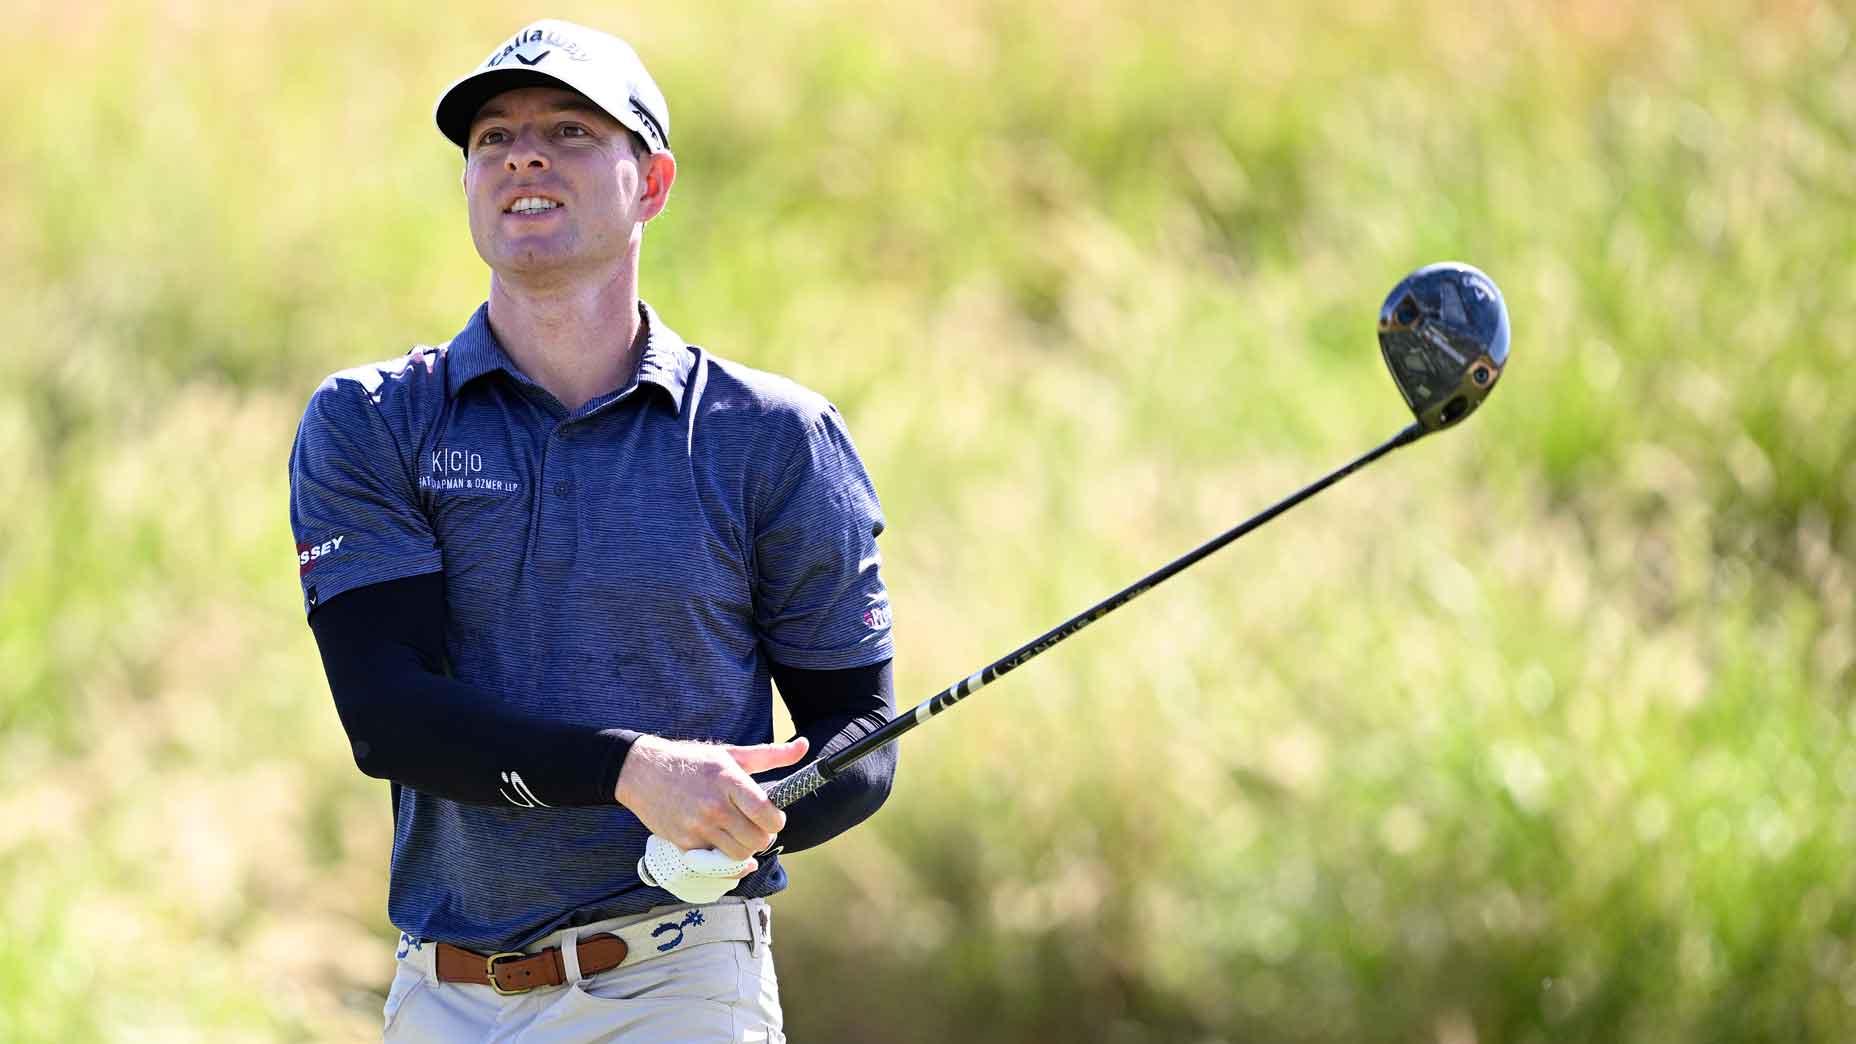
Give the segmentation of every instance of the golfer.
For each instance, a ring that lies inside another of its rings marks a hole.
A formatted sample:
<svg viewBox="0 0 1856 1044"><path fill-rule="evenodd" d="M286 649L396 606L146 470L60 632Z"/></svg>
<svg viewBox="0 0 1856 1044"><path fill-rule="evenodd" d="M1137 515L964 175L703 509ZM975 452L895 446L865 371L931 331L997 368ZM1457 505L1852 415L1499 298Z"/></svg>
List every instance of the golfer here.
<svg viewBox="0 0 1856 1044"><path fill-rule="evenodd" d="M666 100L628 44L598 31L551 19L523 28L438 98L436 124L463 153L463 190L475 249L491 270L488 298L448 342L331 375L311 396L291 456L291 515L305 607L358 768L391 784L394 824L388 914L401 933L384 1022L388 1041L782 1041L768 898L787 884L779 855L818 845L870 816L888 795L896 761L892 745L784 813L767 800L762 784L872 732L892 715L890 610L875 540L884 528L879 501L837 410L813 391L689 345L638 295L644 228L664 210L677 175ZM799 734L774 743L771 694L776 683Z"/></svg>

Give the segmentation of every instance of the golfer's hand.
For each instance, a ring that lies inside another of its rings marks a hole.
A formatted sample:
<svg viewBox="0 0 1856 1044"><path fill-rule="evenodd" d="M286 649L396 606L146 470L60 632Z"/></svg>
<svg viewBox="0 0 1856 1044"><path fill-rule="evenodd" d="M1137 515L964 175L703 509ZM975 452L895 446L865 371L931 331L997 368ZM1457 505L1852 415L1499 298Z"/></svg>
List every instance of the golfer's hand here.
<svg viewBox="0 0 1856 1044"><path fill-rule="evenodd" d="M807 742L802 736L781 744L738 746L669 740L649 735L638 738L627 755L616 787L616 800L634 813L650 831L685 851L712 848L734 860L744 860L770 846L787 819L749 774L795 764L806 754ZM759 868L752 860L741 877Z"/></svg>

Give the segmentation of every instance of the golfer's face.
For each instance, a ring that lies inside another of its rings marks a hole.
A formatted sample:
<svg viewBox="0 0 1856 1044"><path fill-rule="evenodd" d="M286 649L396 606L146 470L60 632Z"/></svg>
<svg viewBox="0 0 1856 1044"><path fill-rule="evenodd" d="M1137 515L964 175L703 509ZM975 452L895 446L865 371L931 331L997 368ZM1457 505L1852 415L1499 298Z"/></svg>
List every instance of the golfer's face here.
<svg viewBox="0 0 1856 1044"><path fill-rule="evenodd" d="M640 198L644 181L628 130L576 91L532 86L495 95L479 110L470 128L464 181L472 236L480 256L499 274L608 266L624 257L641 219Z"/></svg>

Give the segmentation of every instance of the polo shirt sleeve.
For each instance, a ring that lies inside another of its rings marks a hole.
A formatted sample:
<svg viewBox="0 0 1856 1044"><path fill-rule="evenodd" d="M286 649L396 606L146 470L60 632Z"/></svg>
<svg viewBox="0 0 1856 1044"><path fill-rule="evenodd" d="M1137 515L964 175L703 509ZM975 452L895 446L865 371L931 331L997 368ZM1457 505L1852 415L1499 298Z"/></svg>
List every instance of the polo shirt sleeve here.
<svg viewBox="0 0 1856 1044"><path fill-rule="evenodd" d="M827 404L811 419L768 499L771 509L763 514L756 533L756 622L768 655L777 663L798 669L829 670L864 666L893 657L889 598L880 573L881 557L875 542L885 525L876 492L837 409Z"/></svg>
<svg viewBox="0 0 1856 1044"><path fill-rule="evenodd" d="M310 399L290 456L291 515L306 613L341 593L362 586L440 570L443 562L429 519L422 508L407 457L376 402L378 374L370 374L377 387L350 371L327 378Z"/></svg>

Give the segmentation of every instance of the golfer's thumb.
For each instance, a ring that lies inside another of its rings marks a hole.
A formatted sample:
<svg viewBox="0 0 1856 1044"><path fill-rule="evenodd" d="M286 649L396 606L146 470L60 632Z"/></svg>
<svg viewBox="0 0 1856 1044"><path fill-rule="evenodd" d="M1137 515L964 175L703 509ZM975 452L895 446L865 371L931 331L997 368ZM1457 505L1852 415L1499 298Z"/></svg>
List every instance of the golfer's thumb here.
<svg viewBox="0 0 1856 1044"><path fill-rule="evenodd" d="M808 742L805 737L801 736L783 743L746 746L729 746L729 752L746 772L753 773L794 764L803 758L808 748Z"/></svg>

